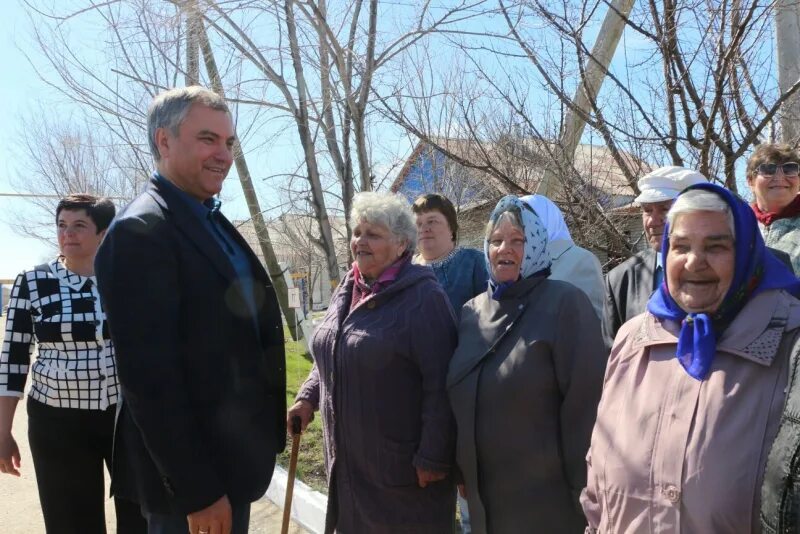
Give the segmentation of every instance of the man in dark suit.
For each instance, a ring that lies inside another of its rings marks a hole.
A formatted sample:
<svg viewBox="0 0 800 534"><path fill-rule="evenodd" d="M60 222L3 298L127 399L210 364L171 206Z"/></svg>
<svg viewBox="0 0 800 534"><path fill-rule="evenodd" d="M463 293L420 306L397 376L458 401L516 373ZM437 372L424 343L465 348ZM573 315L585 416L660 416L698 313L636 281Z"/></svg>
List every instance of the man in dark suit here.
<svg viewBox="0 0 800 534"><path fill-rule="evenodd" d="M233 161L234 128L230 112L221 97L202 87L167 90L152 101L148 115L148 137L157 169L145 191L122 211L109 230L96 258L96 273L114 344L123 399L116 426L112 491L140 504L147 519L150 533L212 534L248 532L250 503L264 495L272 475L276 454L283 449L285 440L285 368L282 323L274 290L265 271L245 241L219 210L217 196Z"/></svg>
<svg viewBox="0 0 800 534"><path fill-rule="evenodd" d="M602 331L606 348L610 351L617 332L623 323L645 311L649 298L664 276L659 253L666 221L666 216L674 200L682 190L691 185L708 181L702 174L682 167L671 166L659 168L639 179L637 185L641 194L633 201L640 204L642 211L642 223L649 248L636 254L607 273L606 278L606 298L602 323Z"/></svg>

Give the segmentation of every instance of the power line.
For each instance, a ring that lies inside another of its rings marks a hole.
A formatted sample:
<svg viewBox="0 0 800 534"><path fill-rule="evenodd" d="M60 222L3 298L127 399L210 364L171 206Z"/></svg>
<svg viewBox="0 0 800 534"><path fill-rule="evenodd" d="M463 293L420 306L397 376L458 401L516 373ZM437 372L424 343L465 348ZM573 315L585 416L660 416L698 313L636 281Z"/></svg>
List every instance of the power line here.
<svg viewBox="0 0 800 534"><path fill-rule="evenodd" d="M60 199L64 197L64 195L50 194L43 194L21 193L12 193L0 192L0 197L32 198L47 198ZM104 197L112 200L126 200L126 197L116 196L110 196Z"/></svg>
<svg viewBox="0 0 800 534"><path fill-rule="evenodd" d="M37 194L13 193L8 193L0 192L0 197L11 197L34 198L62 198L61 195Z"/></svg>

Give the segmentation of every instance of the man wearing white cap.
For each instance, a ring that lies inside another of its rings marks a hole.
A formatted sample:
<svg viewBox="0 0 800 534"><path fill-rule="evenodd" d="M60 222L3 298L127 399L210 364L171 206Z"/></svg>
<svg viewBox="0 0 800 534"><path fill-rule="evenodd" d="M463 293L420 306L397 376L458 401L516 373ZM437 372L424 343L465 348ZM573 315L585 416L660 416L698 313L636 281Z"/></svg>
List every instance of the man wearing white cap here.
<svg viewBox="0 0 800 534"><path fill-rule="evenodd" d="M639 179L637 184L641 194L634 200L641 205L644 233L649 245L648 249L638 253L608 272L606 279L606 299L602 323L603 337L609 352L619 328L628 320L644 312L649 298L656 287L663 279L660 251L667 213L675 199L683 189L695 184L708 181L703 175L695 171L677 166L670 166L657 169Z"/></svg>

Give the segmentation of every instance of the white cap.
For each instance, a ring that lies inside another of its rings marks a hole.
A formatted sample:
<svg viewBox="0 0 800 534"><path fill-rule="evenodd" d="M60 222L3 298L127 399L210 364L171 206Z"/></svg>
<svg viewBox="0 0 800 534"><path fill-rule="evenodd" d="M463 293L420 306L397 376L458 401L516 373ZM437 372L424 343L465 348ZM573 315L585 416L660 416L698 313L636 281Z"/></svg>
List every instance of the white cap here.
<svg viewBox="0 0 800 534"><path fill-rule="evenodd" d="M640 178L637 183L639 189L641 193L634 201L638 203L652 203L673 200L686 188L695 184L707 182L707 178L698 172L678 166L670 166L657 169Z"/></svg>

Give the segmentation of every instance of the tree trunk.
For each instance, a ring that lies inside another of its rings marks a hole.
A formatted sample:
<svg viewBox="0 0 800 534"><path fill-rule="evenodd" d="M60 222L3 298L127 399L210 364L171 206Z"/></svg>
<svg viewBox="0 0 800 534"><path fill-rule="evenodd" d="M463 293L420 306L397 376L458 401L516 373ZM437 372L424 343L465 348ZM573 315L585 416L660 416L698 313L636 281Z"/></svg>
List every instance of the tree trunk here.
<svg viewBox="0 0 800 534"><path fill-rule="evenodd" d="M634 4L635 0L613 0L610 4L587 65L585 74L577 90L573 101L576 107L586 113L591 113L591 103L595 102L625 26L625 19L629 16ZM559 191L560 177L556 175L558 168L565 169L571 168L575 151L585 128L586 121L576 111L570 110L566 117L558 148L563 163L556 168L548 165L536 192L551 198L556 196Z"/></svg>
<svg viewBox="0 0 800 534"><path fill-rule="evenodd" d="M293 66L295 71L298 99L294 118L296 122L301 143L303 149L311 192L311 202L319 227L321 245L325 254L331 288L335 288L340 281L338 261L330 223L328 216L315 153L316 149L309 125L307 91L295 22L292 0L285 0L285 8L287 31Z"/></svg>
<svg viewBox="0 0 800 534"><path fill-rule="evenodd" d="M199 53L198 30L198 24L201 20L194 0L190 0L184 7L185 11L186 52L186 65L185 82L187 86L195 85L199 85Z"/></svg>
<svg viewBox="0 0 800 534"><path fill-rule="evenodd" d="M267 271L275 290L282 311L293 339L298 341L301 336L296 327L297 323L295 309L289 307L287 283L274 251L253 184L252 179L238 137L234 145L234 153L235 163L251 218L266 265ZM198 20L198 35L207 71L214 91L224 97L224 90L210 43L202 22Z"/></svg>

